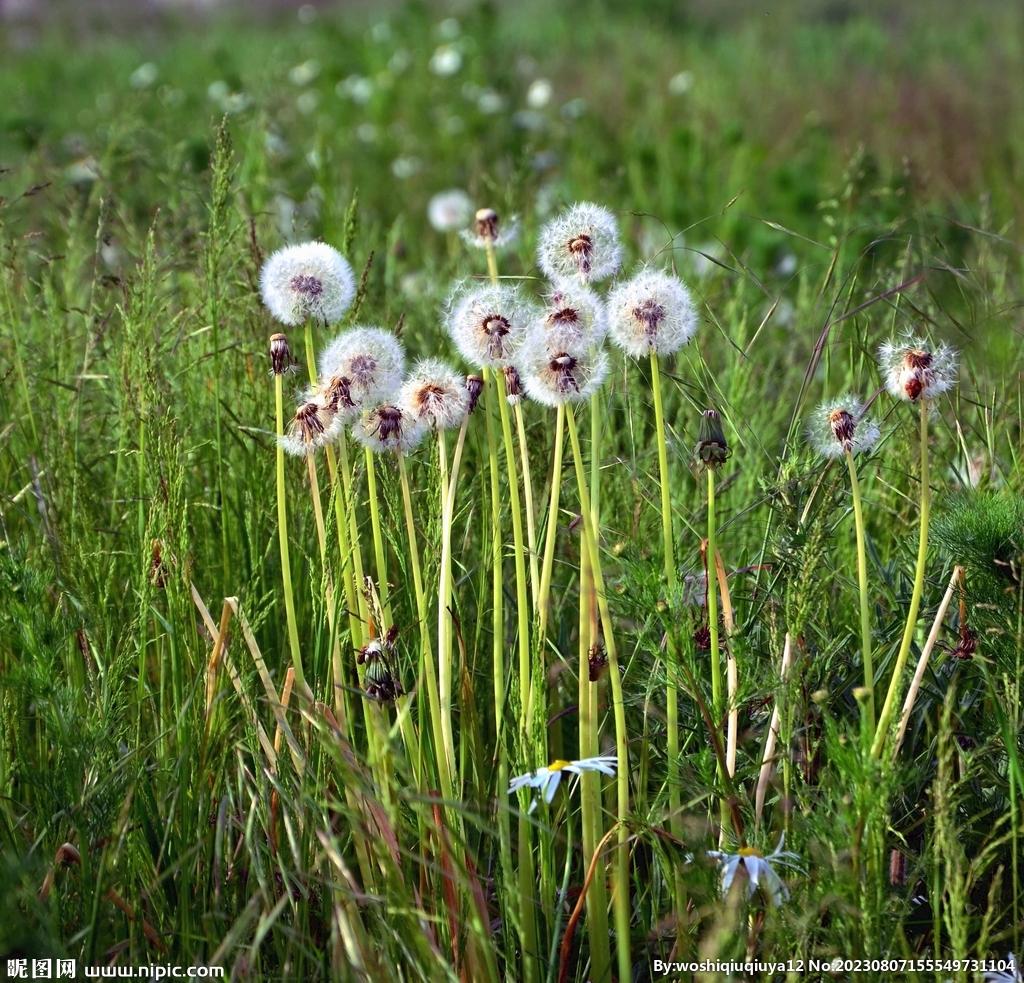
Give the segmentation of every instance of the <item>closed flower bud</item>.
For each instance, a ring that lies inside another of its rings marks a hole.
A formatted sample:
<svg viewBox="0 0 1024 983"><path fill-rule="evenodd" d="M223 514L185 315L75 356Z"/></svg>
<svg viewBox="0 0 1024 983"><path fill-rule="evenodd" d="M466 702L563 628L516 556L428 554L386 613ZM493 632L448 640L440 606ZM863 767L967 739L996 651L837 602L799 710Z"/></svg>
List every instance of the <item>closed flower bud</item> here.
<svg viewBox="0 0 1024 983"><path fill-rule="evenodd" d="M282 375L291 368L293 363L286 337L283 333L275 333L270 337L269 350L273 376Z"/></svg>
<svg viewBox="0 0 1024 983"><path fill-rule="evenodd" d="M469 398L468 410L466 411L471 414L475 409L484 387L484 382L481 377L474 375L467 375L465 384Z"/></svg>
<svg viewBox="0 0 1024 983"><path fill-rule="evenodd" d="M714 470L727 460L730 452L724 433L719 415L715 410L709 409L704 411L701 417L698 433L698 440L695 451L695 455L698 463Z"/></svg>

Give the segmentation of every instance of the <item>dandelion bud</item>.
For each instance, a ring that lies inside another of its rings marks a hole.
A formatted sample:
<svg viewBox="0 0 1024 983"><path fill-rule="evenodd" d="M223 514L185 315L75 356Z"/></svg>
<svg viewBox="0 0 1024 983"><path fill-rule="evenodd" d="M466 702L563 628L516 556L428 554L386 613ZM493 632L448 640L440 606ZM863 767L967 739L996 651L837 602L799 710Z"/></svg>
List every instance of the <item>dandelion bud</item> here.
<svg viewBox="0 0 1024 983"><path fill-rule="evenodd" d="M405 370L404 350L399 340L389 331L376 327L355 327L340 334L322 353L319 365L320 377L337 402L336 409L347 423L356 416L361 407L390 399L401 385Z"/></svg>
<svg viewBox="0 0 1024 983"><path fill-rule="evenodd" d="M698 438L695 455L698 462L708 468L715 469L727 460L730 451L724 433L719 415L714 409L708 409L703 412L699 425Z"/></svg>
<svg viewBox="0 0 1024 983"><path fill-rule="evenodd" d="M407 452L413 449L421 442L427 431L426 424L416 419L403 407L392 404L382 404L364 413L354 426L352 433L355 439L375 452Z"/></svg>
<svg viewBox="0 0 1024 983"><path fill-rule="evenodd" d="M514 216L503 228L500 226L498 214L491 208L481 208L476 212L474 225L472 229L461 233L464 240L471 245L481 249L491 248L496 249L502 248L515 240L518 234L518 225Z"/></svg>
<svg viewBox="0 0 1024 983"><path fill-rule="evenodd" d="M282 333L274 333L270 339L269 350L272 366L272 371L275 376L282 375L290 366L292 361L286 335Z"/></svg>
<svg viewBox="0 0 1024 983"><path fill-rule="evenodd" d="M484 387L484 383L481 377L474 375L467 375L465 385L469 398L469 402L467 412L471 414L475 409Z"/></svg>
<svg viewBox="0 0 1024 983"><path fill-rule="evenodd" d="M515 366L511 365L506 365L504 370L506 397L508 404L512 406L518 405L522 402L523 396L521 378Z"/></svg>
<svg viewBox="0 0 1024 983"><path fill-rule="evenodd" d="M498 215L492 208L481 208L476 213L476 228L477 236L492 243L497 240L498 232Z"/></svg>
<svg viewBox="0 0 1024 983"><path fill-rule="evenodd" d="M458 289L449 300L445 320L447 329L462 357L474 365L503 369L515 356L525 339L529 324L533 318L533 308L519 287L506 284L489 284L463 291Z"/></svg>
<svg viewBox="0 0 1024 983"><path fill-rule="evenodd" d="M570 402L583 402L600 388L608 372L608 358L603 349L553 350L540 346L533 354L526 370L525 382L526 390L530 397L543 405L554 407Z"/></svg>
<svg viewBox="0 0 1024 983"><path fill-rule="evenodd" d="M351 304L355 294L355 279L350 265L338 251L321 242L309 242L279 249L269 257L262 268L260 285L263 302L274 318L285 325L294 326L313 318L329 324L338 321Z"/></svg>
<svg viewBox="0 0 1024 983"><path fill-rule="evenodd" d="M401 406L412 418L438 430L451 428L460 424L469 411L470 396L461 376L446 363L438 359L427 359L419 362L401 388L398 401Z"/></svg>
<svg viewBox="0 0 1024 983"><path fill-rule="evenodd" d="M596 293L585 287L568 282L557 284L551 292L535 324L535 329L549 348L559 350L573 348L583 348L600 345L604 339L607 323L604 305Z"/></svg>
<svg viewBox="0 0 1024 983"><path fill-rule="evenodd" d="M878 357L880 368L885 378L886 388L895 398L911 402L931 399L950 389L956 381L957 359L955 351L945 344L933 345L926 339L908 335L894 341L887 342L880 347Z"/></svg>
<svg viewBox="0 0 1024 983"><path fill-rule="evenodd" d="M541 231L538 249L538 265L547 276L556 282L576 278L584 284L603 280L617 272L621 264L622 248L619 240L617 223L611 210L590 203L579 203L544 226Z"/></svg>
<svg viewBox="0 0 1024 983"><path fill-rule="evenodd" d="M826 458L841 457L848 451L855 454L870 450L880 437L879 428L869 420L862 419L863 408L858 398L852 395L846 395L826 402L818 407L813 416L808 432L808 438L817 452Z"/></svg>
<svg viewBox="0 0 1024 983"><path fill-rule="evenodd" d="M675 353L692 338L697 326L697 315L688 290L678 279L658 270L645 269L631 279L615 287L608 296L609 330L613 341L631 357L642 358L651 355L666 355Z"/></svg>
<svg viewBox="0 0 1024 983"><path fill-rule="evenodd" d="M337 414L329 407L321 392L311 392L297 410L286 432L279 440L285 451L296 456L312 453L332 442L340 435L342 423Z"/></svg>

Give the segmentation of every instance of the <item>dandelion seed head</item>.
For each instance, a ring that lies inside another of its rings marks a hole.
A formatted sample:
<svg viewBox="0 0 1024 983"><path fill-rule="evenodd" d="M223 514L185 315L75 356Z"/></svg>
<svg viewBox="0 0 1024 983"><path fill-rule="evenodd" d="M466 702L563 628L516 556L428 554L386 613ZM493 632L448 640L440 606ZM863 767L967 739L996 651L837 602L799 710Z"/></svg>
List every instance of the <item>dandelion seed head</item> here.
<svg viewBox="0 0 1024 983"><path fill-rule="evenodd" d="M465 384L465 377L456 372L449 364L439 359L431 358L418 362L401 388L398 403L412 418L438 430L447 429L459 425L469 411L470 395Z"/></svg>
<svg viewBox="0 0 1024 983"><path fill-rule="evenodd" d="M338 410L350 420L356 415L359 408L389 400L401 386L405 371L405 355L400 341L391 332L381 328L357 326L343 332L328 345L321 355L319 365L320 376L330 384L333 379L339 387L339 396L344 393L343 405Z"/></svg>
<svg viewBox="0 0 1024 983"><path fill-rule="evenodd" d="M621 264L622 252L616 219L609 209L590 203L578 203L545 225L541 230L538 248L538 266L553 281L577 279L584 284L603 280L617 272Z"/></svg>
<svg viewBox="0 0 1024 983"><path fill-rule="evenodd" d="M485 285L457 290L449 300L445 319L447 329L462 357L472 365L498 369L510 364L524 342L534 315L533 306L518 286L501 283Z"/></svg>
<svg viewBox="0 0 1024 983"><path fill-rule="evenodd" d="M376 406L365 412L353 426L352 435L360 443L377 453L392 452L410 452L424 439L428 429L427 424L415 418L402 406L391 403L384 403Z"/></svg>
<svg viewBox="0 0 1024 983"><path fill-rule="evenodd" d="M515 406L520 404L523 399L523 393L522 380L518 371L515 366L510 364L504 367L504 371L506 398L509 405Z"/></svg>
<svg viewBox="0 0 1024 983"><path fill-rule="evenodd" d="M445 232L465 229L473 217L473 204L468 194L460 189L452 189L433 195L428 205L428 218L431 225L436 231Z"/></svg>
<svg viewBox="0 0 1024 983"><path fill-rule="evenodd" d="M843 457L847 450L854 454L869 451L878 441L880 434L879 428L871 421L863 418L863 405L857 396L848 394L825 402L814 411L808 431L808 438L817 453L827 458Z"/></svg>
<svg viewBox="0 0 1024 983"><path fill-rule="evenodd" d="M350 265L338 251L322 242L308 242L279 249L266 260L261 272L261 293L264 304L276 320L288 326L296 326L311 318L330 324L339 320L350 305L355 295L355 279Z"/></svg>
<svg viewBox="0 0 1024 983"><path fill-rule="evenodd" d="M535 329L550 349L572 349L598 346L603 342L607 329L605 306L598 295L588 288L568 281L556 285L551 291L535 323Z"/></svg>
<svg viewBox="0 0 1024 983"><path fill-rule="evenodd" d="M332 443L340 435L343 425L338 416L330 407L319 392L307 392L288 426L286 433L279 438L279 442L286 452L295 456L304 456Z"/></svg>
<svg viewBox="0 0 1024 983"><path fill-rule="evenodd" d="M688 290L680 280L660 270L644 269L631 279L616 286L608 296L609 332L613 341L633 358L642 358L652 354L657 356L675 353L691 339L697 329L697 313Z"/></svg>
<svg viewBox="0 0 1024 983"><path fill-rule="evenodd" d="M517 239L519 230L517 217L513 216L505 222L501 221L497 212L487 206L476 211L472 228L461 232L462 238L469 244L480 249L492 248L499 249L506 247Z"/></svg>
<svg viewBox="0 0 1024 983"><path fill-rule="evenodd" d="M957 353L945 343L934 344L927 339L911 335L905 335L881 345L878 354L878 361L887 389L894 398L910 402L933 399L955 386L957 371Z"/></svg>
<svg viewBox="0 0 1024 983"><path fill-rule="evenodd" d="M533 350L525 372L525 387L530 398L546 406L555 407L570 402L583 402L600 388L608 373L609 363L607 353L602 349L582 349L567 350L553 349L540 345Z"/></svg>

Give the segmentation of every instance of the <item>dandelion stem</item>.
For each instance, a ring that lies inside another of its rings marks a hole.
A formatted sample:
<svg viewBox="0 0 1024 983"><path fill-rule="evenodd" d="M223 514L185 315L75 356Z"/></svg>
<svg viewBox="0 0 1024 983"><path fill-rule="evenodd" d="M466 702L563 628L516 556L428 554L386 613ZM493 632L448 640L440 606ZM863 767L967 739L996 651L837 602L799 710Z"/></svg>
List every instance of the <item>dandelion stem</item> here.
<svg viewBox="0 0 1024 983"><path fill-rule="evenodd" d="M616 733L617 771L617 819L620 824L616 854L613 901L619 978L624 981L631 978L628 828L625 824L629 808L629 777L623 692L613 625L606 597L589 492L587 486L575 417L570 408L566 415L576 474L584 529L584 541L591 565L607 653Z"/></svg>
<svg viewBox="0 0 1024 983"><path fill-rule="evenodd" d="M375 470L375 459L370 447L365 447L365 454L367 481L367 491L374 547L377 578L377 585L383 616L388 625L393 623L388 583L386 558L380 518L379 504Z"/></svg>
<svg viewBox="0 0 1024 983"><path fill-rule="evenodd" d="M523 489L525 509L527 544L529 553L531 593L534 611L538 609L538 592L540 581L535 510L531 471L524 419L521 402L514 406L523 477Z"/></svg>
<svg viewBox="0 0 1024 983"><path fill-rule="evenodd" d="M865 707L867 716L869 739L873 740L875 724L874 689L874 673L872 661L871 626L868 592L865 536L862 503L854 458L851 450L846 448L845 455L851 481L851 491L853 503L857 545L857 557L864 678L864 686L868 692Z"/></svg>
<svg viewBox="0 0 1024 983"><path fill-rule="evenodd" d="M707 600L710 636L712 700L716 725L720 722L723 708L722 700L721 662L719 645L718 614L718 593L717 572L715 560L716 550L715 469L708 466L707 471L708 501L708 528L706 561L707 579Z"/></svg>
<svg viewBox="0 0 1024 983"><path fill-rule="evenodd" d="M920 524L919 541L915 579L908 616L899 652L887 693L879 718L878 725L871 748L871 756L876 760L880 757L897 698L902 674L908 660L915 630L923 590L927 553L931 498L928 450L928 420L929 404L923 399L920 405L921 480Z"/></svg>
<svg viewBox="0 0 1024 983"><path fill-rule="evenodd" d="M560 403L556 410L556 428L551 476L551 488L545 535L545 543L538 599L538 637L541 645L545 642L550 609L550 593L554 556L557 539L559 506L564 449L564 433L565 405Z"/></svg>

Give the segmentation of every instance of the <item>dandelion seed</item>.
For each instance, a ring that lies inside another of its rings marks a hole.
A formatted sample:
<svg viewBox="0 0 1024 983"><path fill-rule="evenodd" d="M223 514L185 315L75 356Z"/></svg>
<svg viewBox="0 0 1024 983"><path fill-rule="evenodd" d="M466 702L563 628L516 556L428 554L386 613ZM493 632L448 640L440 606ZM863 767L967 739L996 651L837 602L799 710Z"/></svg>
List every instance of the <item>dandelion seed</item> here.
<svg viewBox="0 0 1024 983"><path fill-rule="evenodd" d="M285 434L279 438L279 442L286 452L295 456L302 456L315 451L333 442L340 435L342 427L342 419L330 408L320 392L310 392L306 397L297 410Z"/></svg>
<svg viewBox="0 0 1024 983"><path fill-rule="evenodd" d="M261 295L264 303L276 320L288 326L300 325L311 317L330 324L339 320L351 303L355 294L355 279L350 265L338 251L321 242L308 242L283 248L273 253L264 264L261 274Z"/></svg>
<svg viewBox="0 0 1024 983"><path fill-rule="evenodd" d="M774 869L771 863L801 871L797 854L783 851L784 834L774 851L766 857L756 848L742 847L735 853L720 851L708 851L708 856L719 860L721 879L721 890L723 894L729 892L740 866L744 868L748 878L747 897L752 897L759 887L763 886L772 905L777 907L785 900L789 900L790 892Z"/></svg>
<svg viewBox="0 0 1024 983"><path fill-rule="evenodd" d="M398 400L401 407L414 419L434 429L440 430L458 426L469 412L470 396L463 377L441 359L427 359L419 362L401 388Z"/></svg>
<svg viewBox="0 0 1024 983"><path fill-rule="evenodd" d="M474 227L461 233L462 238L469 244L477 248L485 249L489 246L495 249L499 249L508 245L518 237L518 223L515 215L502 227L498 214L492 208L482 208L476 211Z"/></svg>
<svg viewBox="0 0 1024 983"><path fill-rule="evenodd" d="M401 343L390 331L377 327L355 327L340 334L322 353L319 364L320 377L328 391L334 386L339 403L337 410L348 423L361 407L389 400L397 391L401 385L405 370L405 356Z"/></svg>
<svg viewBox="0 0 1024 983"><path fill-rule="evenodd" d="M957 368L957 353L943 342L936 346L927 339L906 334L899 339L885 343L879 348L878 361L888 390L895 398L911 402L931 399L947 391L955 384Z"/></svg>
<svg viewBox="0 0 1024 983"><path fill-rule="evenodd" d="M534 316L534 309L519 287L506 284L488 284L464 290L459 287L449 300L445 321L447 329L462 357L473 365L502 369L511 362L526 339L528 327Z"/></svg>
<svg viewBox="0 0 1024 983"><path fill-rule="evenodd" d="M688 290L681 281L659 270L644 269L633 278L615 287L608 296L609 331L613 341L631 357L642 358L651 355L666 355L675 353L691 339L697 328L697 314Z"/></svg>
<svg viewBox="0 0 1024 983"><path fill-rule="evenodd" d="M428 205L428 218L432 227L439 232L446 232L464 229L473 217L473 204L468 194L460 189L452 189L434 194Z"/></svg>
<svg viewBox="0 0 1024 983"><path fill-rule="evenodd" d="M541 269L551 280L558 281L576 278L584 283L597 282L614 274L620 268L622 253L617 223L612 212L605 208L591 203L579 203L544 226L541 231L538 252L538 263Z"/></svg>
<svg viewBox="0 0 1024 983"><path fill-rule="evenodd" d="M353 427L352 434L357 441L376 453L391 452L408 452L415 448L423 439L427 431L427 425L414 417L403 407L390 403L377 406L363 414Z"/></svg>
<svg viewBox="0 0 1024 983"><path fill-rule="evenodd" d="M808 438L818 453L827 458L841 457L848 451L854 454L870 451L880 437L879 428L872 422L863 418L863 405L856 396L846 395L823 403L815 412L808 432Z"/></svg>
<svg viewBox="0 0 1024 983"><path fill-rule="evenodd" d="M587 771L601 773L614 778L617 765L617 757L613 755L605 755L575 761L557 760L548 765L530 773L512 778L507 793L512 794L523 788L531 787L538 790L547 804L552 802L564 773L580 776ZM537 805L537 799L533 798L528 811L531 815Z"/></svg>
<svg viewBox="0 0 1024 983"><path fill-rule="evenodd" d="M584 348L601 345L606 333L607 322L604 304L595 292L585 287L568 282L555 286L548 296L544 307L535 323L535 329L549 349L560 350Z"/></svg>
<svg viewBox="0 0 1024 983"><path fill-rule="evenodd" d="M526 391L530 397L545 406L555 407L570 402L583 402L599 389L608 372L608 357L603 349L582 349L567 350L551 349L542 345L533 351L526 369L525 382Z"/></svg>

